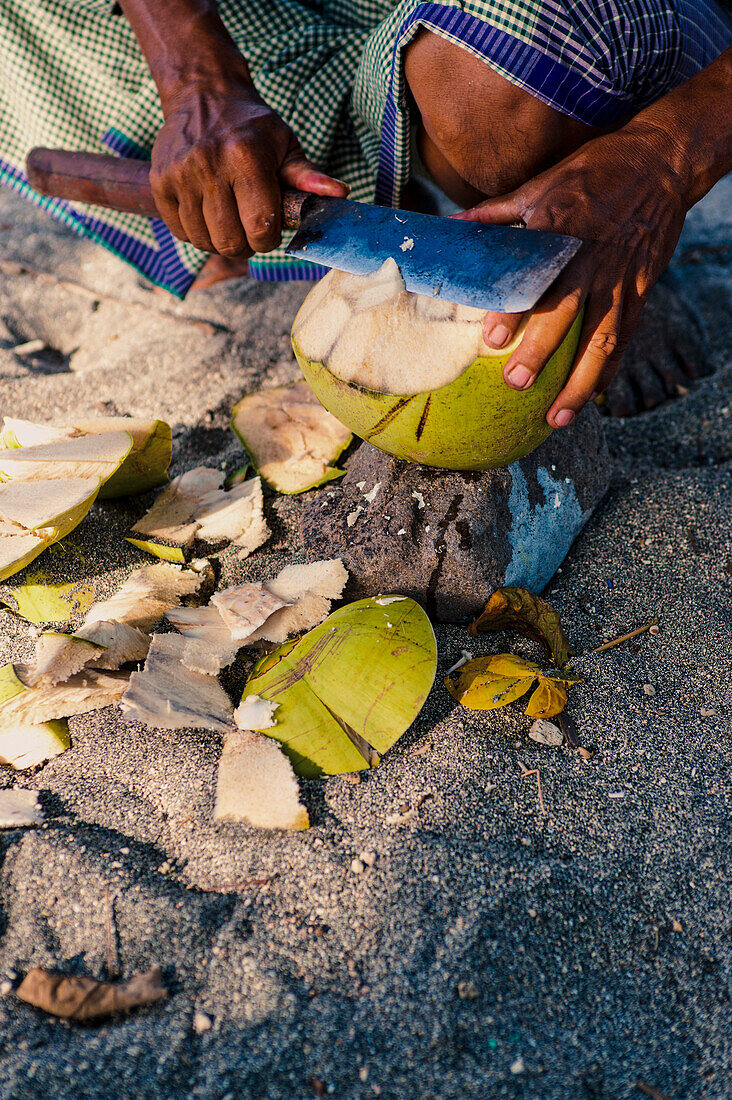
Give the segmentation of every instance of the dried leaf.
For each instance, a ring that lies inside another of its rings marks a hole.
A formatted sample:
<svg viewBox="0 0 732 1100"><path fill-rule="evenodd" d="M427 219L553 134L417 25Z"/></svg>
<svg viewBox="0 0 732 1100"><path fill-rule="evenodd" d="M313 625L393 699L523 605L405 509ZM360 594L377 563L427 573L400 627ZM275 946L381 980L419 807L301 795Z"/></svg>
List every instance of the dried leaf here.
<svg viewBox="0 0 732 1100"><path fill-rule="evenodd" d="M530 689L539 671L538 666L509 654L484 655L467 662L460 667L458 676L453 680L447 675L445 685L454 699L471 709L482 710L494 709L507 705L520 697Z"/></svg>
<svg viewBox="0 0 732 1100"><path fill-rule="evenodd" d="M542 677L539 681L538 685L529 700L525 711L526 715L532 718L550 718L560 713L565 707L567 700L567 691L565 685L559 681L547 679Z"/></svg>
<svg viewBox="0 0 732 1100"><path fill-rule="evenodd" d="M142 1006L155 1004L167 997L167 990L162 983L161 967L156 966L145 973L136 975L126 982L100 982L92 978L81 976L65 976L37 966L28 973L17 990L18 997L25 1002L52 1015L81 1022L101 1018Z"/></svg>
<svg viewBox="0 0 732 1100"><path fill-rule="evenodd" d="M476 635L480 633L514 628L524 636L540 642L545 648L555 664L563 668L573 653L556 612L546 601L523 588L507 587L498 590L491 596L484 611L469 629L471 634Z"/></svg>

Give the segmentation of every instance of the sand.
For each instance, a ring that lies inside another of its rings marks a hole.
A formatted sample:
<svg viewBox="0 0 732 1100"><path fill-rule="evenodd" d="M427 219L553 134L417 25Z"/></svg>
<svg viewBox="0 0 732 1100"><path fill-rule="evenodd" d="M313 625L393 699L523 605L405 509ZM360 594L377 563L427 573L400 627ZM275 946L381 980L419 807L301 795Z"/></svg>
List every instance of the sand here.
<svg viewBox="0 0 732 1100"><path fill-rule="evenodd" d="M359 784L342 777L302 784L314 827L304 834L276 835L210 823L220 736L198 731L158 732L124 724L115 708L71 721L72 749L32 774L0 770L0 785L38 789L47 819L43 827L0 833L0 1098L291 1100L322 1095L363 1100L617 1100L639 1096L638 1080L676 1100L722 1100L730 1095L729 778L732 682L732 180L724 181L690 217L665 286L704 329L707 358L717 371L664 409L607 426L615 467L613 486L546 593L566 621L585 682L573 692L572 713L591 757L533 744L520 706L484 715L457 708L440 681L465 645L475 653L508 648L538 658L538 648L510 637L470 640L463 626L440 627L437 685L414 727ZM192 294L184 305L151 291L130 270L5 193L0 196L0 366L2 413L37 419L111 413L164 417L174 425L174 473L206 461L235 470L243 454L227 423L233 403L250 389L296 378L287 329L307 288L240 283ZM106 977L110 928L115 965L126 978L159 962L170 991L169 1001L104 1025L80 1027L44 1017L14 997L15 979L35 964ZM151 497L99 505L59 552L33 565L60 579L90 578L103 596L145 558L122 540ZM295 534L299 502L266 493L273 539L243 564L228 552L218 557L221 585L267 576L300 556ZM14 615L0 611L0 660L21 659L32 652L31 632ZM597 655L587 650L658 615L660 632ZM12 354L11 346L39 337L54 350L28 360ZM22 263L90 288L91 294L7 267ZM248 667L241 658L227 676L227 687L240 692ZM374 853L374 865L357 874L350 864L362 852Z"/></svg>

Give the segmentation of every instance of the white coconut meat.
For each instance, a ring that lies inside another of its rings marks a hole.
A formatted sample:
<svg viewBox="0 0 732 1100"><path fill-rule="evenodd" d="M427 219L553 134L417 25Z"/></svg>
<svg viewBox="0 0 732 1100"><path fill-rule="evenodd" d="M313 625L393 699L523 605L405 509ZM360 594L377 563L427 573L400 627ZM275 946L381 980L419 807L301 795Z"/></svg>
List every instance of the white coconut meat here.
<svg viewBox="0 0 732 1100"><path fill-rule="evenodd" d="M290 385L264 390L245 396L235 407L232 427L246 448L255 467L267 483L280 492L297 494L342 474L331 466L352 439L352 434L345 426L322 407L306 382L302 380Z"/></svg>
<svg viewBox="0 0 732 1100"><path fill-rule="evenodd" d="M120 699L127 686L129 674L122 672L97 672L88 670L78 673L62 683L51 686L27 687L25 681L29 671L22 666L16 666L15 670L22 689L10 698L0 698L0 730L10 729L19 725L36 725L53 720L100 709Z"/></svg>
<svg viewBox="0 0 732 1100"><path fill-rule="evenodd" d="M269 829L303 830L308 828L310 823L307 811L300 801L298 785L292 766L275 741L253 732L235 730L226 734L218 770L214 818L216 822L246 823L258 828Z"/></svg>
<svg viewBox="0 0 732 1100"><path fill-rule="evenodd" d="M98 435L67 438L25 447L14 447L0 451L0 478L20 480L52 479L99 478L105 481L115 473L132 448L132 437L128 431L117 431Z"/></svg>
<svg viewBox="0 0 732 1100"><path fill-rule="evenodd" d="M252 635L256 629L260 627L278 610L294 601L288 598L282 598L263 584L253 583L238 586L223 590L212 597L212 605L216 608L233 639L243 645Z"/></svg>
<svg viewBox="0 0 732 1100"><path fill-rule="evenodd" d="M58 541L76 527L87 514L98 494L101 483L99 477L64 480L17 481L0 483L0 580L5 580L32 561L49 546Z"/></svg>
<svg viewBox="0 0 732 1100"><path fill-rule="evenodd" d="M69 748L70 742L67 724L62 721L51 721L37 725L20 725L0 730L0 764L12 767L16 770L24 770L36 767L61 754Z"/></svg>
<svg viewBox="0 0 732 1100"><path fill-rule="evenodd" d="M31 826L43 823L43 813L38 800L39 791L15 788L0 791L0 828L8 829Z"/></svg>
<svg viewBox="0 0 732 1100"><path fill-rule="evenodd" d="M225 732L233 726L233 706L227 694L213 676L194 672L183 665L182 656L186 646L186 639L177 634L162 634L153 637L144 669L131 675L128 689L119 705L126 720L140 722L150 727L159 729L204 728Z"/></svg>
<svg viewBox="0 0 732 1100"><path fill-rule="evenodd" d="M312 628L325 620L330 611L332 601L339 598L342 594L348 579L348 573L340 558L301 565L288 566L265 586L270 592L288 605L275 612L248 637L248 643L263 640L280 643L292 635Z"/></svg>
<svg viewBox="0 0 732 1100"><path fill-rule="evenodd" d="M181 650L181 661L186 668L196 671L214 674L233 661L238 653L241 643L233 638L232 633L215 606L192 608L186 607L171 609L165 613L165 618L182 634L189 644Z"/></svg>
<svg viewBox="0 0 732 1100"><path fill-rule="evenodd" d="M179 605L183 598L197 594L205 580L205 573L191 569L184 569L165 563L156 563L133 572L110 599L93 604L86 616L83 629L83 637L89 637L86 627L99 622L121 622L147 633L158 625L166 611Z"/></svg>
<svg viewBox="0 0 732 1100"><path fill-rule="evenodd" d="M80 671L102 654L104 647L72 635L49 631L40 635L36 642L35 657L24 678L29 687L51 686L66 681L73 675Z"/></svg>
<svg viewBox="0 0 732 1100"><path fill-rule="evenodd" d="M295 321L293 338L302 354L311 361L324 363L335 377L371 390L398 395L409 395L436 389L451 383L480 355L496 355L484 342L482 332L483 311L408 292L396 262L390 258L372 275L360 276L333 270L324 277L315 296L312 291Z"/></svg>
<svg viewBox="0 0 732 1100"><path fill-rule="evenodd" d="M100 650L99 655L90 660L89 665L94 668L108 670L115 670L127 664L143 661L148 653L150 642L149 636L138 628L127 623L99 620L84 625L73 635L76 639L88 641Z"/></svg>
<svg viewBox="0 0 732 1100"><path fill-rule="evenodd" d="M228 491L221 489L224 477L221 471L206 467L198 467L174 479L160 494L151 508L133 528L134 532L188 549L197 537L206 542L229 541L239 546L246 556L265 542L270 533L264 518L261 482L257 477L240 483Z"/></svg>
<svg viewBox="0 0 732 1100"><path fill-rule="evenodd" d="M244 698L234 712L234 721L238 728L245 731L259 731L274 727L277 723L275 712L279 705L254 694L250 694Z"/></svg>

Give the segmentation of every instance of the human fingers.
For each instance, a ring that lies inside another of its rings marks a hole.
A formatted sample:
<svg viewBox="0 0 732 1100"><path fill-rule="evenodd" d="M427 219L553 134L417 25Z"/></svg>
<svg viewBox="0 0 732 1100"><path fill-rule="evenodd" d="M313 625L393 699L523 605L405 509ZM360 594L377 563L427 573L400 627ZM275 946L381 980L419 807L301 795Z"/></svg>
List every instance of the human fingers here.
<svg viewBox="0 0 732 1100"><path fill-rule="evenodd" d="M499 349L506 347L515 337L525 315L521 313L504 313L489 311L483 321L483 335L485 343L492 348Z"/></svg>
<svg viewBox="0 0 732 1100"><path fill-rule="evenodd" d="M295 145L280 167L279 176L282 183L289 187L325 196L340 198L346 198L350 190L349 185L322 172L306 157L299 145Z"/></svg>
<svg viewBox="0 0 732 1100"><path fill-rule="evenodd" d="M155 205L161 218L176 237L182 240L187 240L186 234L180 219L178 198L176 192L170 185L166 176L156 171L153 165L149 177Z"/></svg>
<svg viewBox="0 0 732 1100"><path fill-rule="evenodd" d="M452 219L488 224L506 225L515 224L524 224L524 200L521 191L517 190L509 193L484 200L472 208L451 215Z"/></svg>
<svg viewBox="0 0 732 1100"><path fill-rule="evenodd" d="M219 187L203 198L202 212L209 234L215 252L226 257L233 257L252 254L248 245L247 236L239 214L239 209L233 192L228 185Z"/></svg>
<svg viewBox="0 0 732 1100"><path fill-rule="evenodd" d="M202 209L202 199L201 194L189 187L180 192L178 198L178 215L184 234L183 239L188 241L197 248L203 251L211 252L215 251Z"/></svg>
<svg viewBox="0 0 732 1100"><path fill-rule="evenodd" d="M623 299L622 287L617 287L608 295L600 293L590 298L580 337L578 356L565 385L548 411L546 417L548 423L554 428L563 428L571 424L585 404L605 388L620 362L626 341L623 330L628 328L628 322L623 323Z"/></svg>
<svg viewBox="0 0 732 1100"><path fill-rule="evenodd" d="M268 252L279 245L281 238L281 196L275 168L269 157L255 158L247 149L242 155L233 175L232 186L240 221L245 233L249 248L254 252Z"/></svg>
<svg viewBox="0 0 732 1100"><path fill-rule="evenodd" d="M503 378L510 387L519 390L528 389L567 335L582 308L592 282L594 264L589 256L584 257L580 255L571 262L541 299L530 318L518 347L513 351L504 367Z"/></svg>

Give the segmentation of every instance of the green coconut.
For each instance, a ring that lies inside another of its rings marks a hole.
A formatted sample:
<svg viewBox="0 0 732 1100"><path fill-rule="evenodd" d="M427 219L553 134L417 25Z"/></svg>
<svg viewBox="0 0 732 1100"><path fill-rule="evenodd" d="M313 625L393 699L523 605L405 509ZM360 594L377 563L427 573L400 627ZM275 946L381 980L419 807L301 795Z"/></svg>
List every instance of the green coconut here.
<svg viewBox="0 0 732 1100"><path fill-rule="evenodd" d="M172 451L172 435L170 425L163 421L123 417L111 417L74 420L72 424L56 427L5 417L0 444L5 448L27 447L90 435L94 436L125 431L131 436L132 445L123 462L104 484L99 494L99 499L109 499L146 492L167 483Z"/></svg>
<svg viewBox="0 0 732 1100"><path fill-rule="evenodd" d="M483 311L408 292L395 261L390 259L373 275L359 276L333 270L307 295L292 328L293 349L305 377L323 406L360 437L385 452L416 463L457 470L480 470L508 465L535 449L552 431L545 416L569 375L578 345L581 321L580 317L528 391L511 390L502 377L503 367L521 340L523 326L510 346L495 352L484 343L482 332Z"/></svg>

